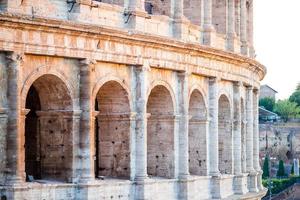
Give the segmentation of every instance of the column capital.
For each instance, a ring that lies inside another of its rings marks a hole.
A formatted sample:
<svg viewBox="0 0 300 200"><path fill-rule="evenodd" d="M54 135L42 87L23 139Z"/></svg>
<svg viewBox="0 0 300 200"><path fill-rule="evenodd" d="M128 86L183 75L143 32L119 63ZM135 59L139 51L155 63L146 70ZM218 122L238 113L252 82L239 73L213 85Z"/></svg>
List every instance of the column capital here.
<svg viewBox="0 0 300 200"><path fill-rule="evenodd" d="M234 81L233 84L235 87L242 87L243 86L243 82L241 81Z"/></svg>
<svg viewBox="0 0 300 200"><path fill-rule="evenodd" d="M88 67L92 67L97 64L97 60L89 58L84 59L80 60L80 63L79 63L81 67L86 67L84 66Z"/></svg>
<svg viewBox="0 0 300 200"><path fill-rule="evenodd" d="M25 57L24 53L15 52L11 52L7 54L6 57L7 62L9 66L12 64L19 64L23 62L24 62L25 58Z"/></svg>
<svg viewBox="0 0 300 200"><path fill-rule="evenodd" d="M189 77L192 73L189 71L178 71L177 73L178 77L180 77L184 78L185 77Z"/></svg>
<svg viewBox="0 0 300 200"><path fill-rule="evenodd" d="M221 78L219 77L210 77L208 79L210 84L211 83L216 83L221 81Z"/></svg>
<svg viewBox="0 0 300 200"><path fill-rule="evenodd" d="M248 85L247 87L246 85L246 90L249 91L253 91L253 87L254 88L252 85Z"/></svg>

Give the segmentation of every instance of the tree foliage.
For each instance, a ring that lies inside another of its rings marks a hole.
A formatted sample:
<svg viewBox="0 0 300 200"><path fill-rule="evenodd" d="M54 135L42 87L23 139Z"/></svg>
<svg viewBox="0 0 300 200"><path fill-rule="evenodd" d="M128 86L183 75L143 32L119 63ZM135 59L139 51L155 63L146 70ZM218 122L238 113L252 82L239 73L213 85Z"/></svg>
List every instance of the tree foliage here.
<svg viewBox="0 0 300 200"><path fill-rule="evenodd" d="M279 167L277 173L277 177L282 177L286 176L285 173L284 167L284 163L281 159L279 162Z"/></svg>
<svg viewBox="0 0 300 200"><path fill-rule="evenodd" d="M275 105L274 111L281 116L284 121L286 121L291 118L295 117L300 113L300 109L295 102L291 102L288 100L279 100Z"/></svg>
<svg viewBox="0 0 300 200"><path fill-rule="evenodd" d="M267 110L272 111L274 110L275 103L275 99L270 97L266 97L259 100L259 106L263 107Z"/></svg>
<svg viewBox="0 0 300 200"><path fill-rule="evenodd" d="M293 102L297 103L298 106L300 106L300 86L298 86L297 85L297 89L299 87L299 89L298 89L294 92L292 94L289 98L290 101Z"/></svg>
<svg viewBox="0 0 300 200"><path fill-rule="evenodd" d="M269 170L270 170L269 167L269 158L267 155L264 160L263 167L263 171L262 178L265 179L269 177L270 177Z"/></svg>

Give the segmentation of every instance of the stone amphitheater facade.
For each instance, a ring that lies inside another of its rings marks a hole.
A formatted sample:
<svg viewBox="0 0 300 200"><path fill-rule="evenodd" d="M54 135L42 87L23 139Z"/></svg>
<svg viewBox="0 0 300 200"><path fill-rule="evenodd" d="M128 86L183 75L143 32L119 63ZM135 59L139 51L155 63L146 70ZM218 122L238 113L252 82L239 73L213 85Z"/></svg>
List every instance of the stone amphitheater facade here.
<svg viewBox="0 0 300 200"><path fill-rule="evenodd" d="M134 199L138 200L207 199L260 199L266 192L261 183L261 169L259 163L258 100L260 81L265 77L266 69L254 59L253 36L253 0L144 0L69 0L0 0L0 199L43 199L47 200L88 199Z"/></svg>

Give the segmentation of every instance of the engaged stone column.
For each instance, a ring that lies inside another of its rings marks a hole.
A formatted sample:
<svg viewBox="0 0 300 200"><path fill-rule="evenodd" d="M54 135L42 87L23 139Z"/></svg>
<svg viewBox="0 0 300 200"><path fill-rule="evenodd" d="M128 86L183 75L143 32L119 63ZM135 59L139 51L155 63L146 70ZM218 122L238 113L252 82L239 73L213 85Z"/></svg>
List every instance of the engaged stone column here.
<svg viewBox="0 0 300 200"><path fill-rule="evenodd" d="M134 74L135 80L135 85L132 89L134 100L134 104L136 112L136 117L135 140L135 153L136 151L135 158L135 174L134 179L138 182L143 182L147 177L147 117L148 119L147 110L147 76L148 70L150 70L149 66L145 65L146 66L141 66L133 67ZM142 195L144 194L139 194Z"/></svg>
<svg viewBox="0 0 300 200"><path fill-rule="evenodd" d="M218 176L220 175L219 168L219 156L218 135L218 79L216 78L210 78L209 81L209 121L210 119L209 128L209 136L210 134L209 141L209 170L209 175L214 176Z"/></svg>
<svg viewBox="0 0 300 200"><path fill-rule="evenodd" d="M242 83L237 81L234 85L234 93L233 97L234 111L233 135L234 141L234 172L235 176L234 181L234 190L236 194L244 194L248 191L246 186L247 184L247 179L246 175L242 173L243 169L242 156L247 157L241 154L243 154L242 149L242 141L243 143L242 134L242 120L244 117L244 113L242 113L241 104L241 91Z"/></svg>
<svg viewBox="0 0 300 200"><path fill-rule="evenodd" d="M247 172L249 173L248 182L248 187L250 192L257 192L257 178L256 180L257 173L254 169L253 162L253 123L254 123L253 118L253 88L252 86L248 86L246 90L246 117L247 121L246 136L247 140L246 145L246 156L247 154L246 162Z"/></svg>
<svg viewBox="0 0 300 200"><path fill-rule="evenodd" d="M213 32L215 32L215 30L212 24L212 0L205 0L203 3L204 7L203 12L204 12L203 29L204 29L203 36L203 41L202 41L204 45L211 45L213 39L212 36Z"/></svg>
<svg viewBox="0 0 300 200"><path fill-rule="evenodd" d="M239 35L240 37L240 32L241 16L241 5L240 0L236 1L235 2L235 31L238 37Z"/></svg>
<svg viewBox="0 0 300 200"><path fill-rule="evenodd" d="M185 32L187 31L186 24L189 21L184 17L183 10L183 0L175 0L177 1L173 1L174 7L173 24L173 33L174 37L178 38L179 39L186 39L185 35L189 33Z"/></svg>
<svg viewBox="0 0 300 200"><path fill-rule="evenodd" d="M13 184L18 183L25 181L25 168L24 157L25 159L24 150L24 134L22 137L21 124L26 122L20 120L20 99L19 95L20 91L19 78L19 72L21 65L22 55L14 53L7 56L7 63L8 91L7 95L8 99L8 105L9 109L8 116L8 121L7 144L7 180L9 184Z"/></svg>
<svg viewBox="0 0 300 200"><path fill-rule="evenodd" d="M228 0L228 22L227 39L227 50L234 52L234 40L236 36L235 29L235 0Z"/></svg>
<svg viewBox="0 0 300 200"><path fill-rule="evenodd" d="M0 134L0 156L1 154L0 161L0 184L4 185L5 179L6 157L6 147L7 127L8 117L7 92L7 74L6 63L5 54L3 53L4 54L0 54Z"/></svg>
<svg viewBox="0 0 300 200"><path fill-rule="evenodd" d="M145 19L148 15L145 10L145 1L143 0L126 0L125 3L124 21L124 25L126 28L133 29L141 31L144 31L145 23Z"/></svg>
<svg viewBox="0 0 300 200"><path fill-rule="evenodd" d="M240 102L241 96L241 91L240 93L242 83L238 82L234 84L234 93L233 97L234 109L234 116L233 131L234 137L233 135L234 141L234 173L235 175L239 175L242 173L241 158L241 100Z"/></svg>
<svg viewBox="0 0 300 200"><path fill-rule="evenodd" d="M258 117L259 113L258 109L259 93L257 89L254 89L253 94L253 163L254 169L258 172L262 171L261 170L260 164L259 161L259 119Z"/></svg>
<svg viewBox="0 0 300 200"><path fill-rule="evenodd" d="M129 0L124 2L128 4L126 5L124 6L127 7L129 11L143 11L144 13L145 9L145 0Z"/></svg>
<svg viewBox="0 0 300 200"><path fill-rule="evenodd" d="M253 94L253 120L254 118L253 125L253 165L256 172L258 173L257 178L257 184L258 190L262 190L263 189L262 180L262 175L263 171L261 169L259 161L259 109L258 111L259 105L259 91L258 89L254 89Z"/></svg>
<svg viewBox="0 0 300 200"><path fill-rule="evenodd" d="M180 117L179 122L179 152L179 178L184 179L186 179L189 174L189 163L188 161L189 157L189 153L188 128L189 121L188 110L189 99L188 94L188 78L189 74L185 72L181 72L183 73L178 73L178 97L179 113Z"/></svg>
<svg viewBox="0 0 300 200"><path fill-rule="evenodd" d="M251 0L249 1L249 5L248 22L248 34L249 50L249 56L252 58L256 57L255 56L255 52L253 42L253 1Z"/></svg>
<svg viewBox="0 0 300 200"><path fill-rule="evenodd" d="M94 170L93 149L94 139L92 127L94 126L92 121L94 108L91 106L93 105L92 100L92 79L91 75L92 71L91 67L92 68L96 62L96 61L85 59L80 62L80 108L82 112L81 114L80 127L80 141L81 147L80 145L81 169L80 182L87 182L93 180L95 177Z"/></svg>
<svg viewBox="0 0 300 200"><path fill-rule="evenodd" d="M241 52L242 54L247 56L248 55L248 51L247 34L247 0L241 0L241 29L240 33L241 47Z"/></svg>

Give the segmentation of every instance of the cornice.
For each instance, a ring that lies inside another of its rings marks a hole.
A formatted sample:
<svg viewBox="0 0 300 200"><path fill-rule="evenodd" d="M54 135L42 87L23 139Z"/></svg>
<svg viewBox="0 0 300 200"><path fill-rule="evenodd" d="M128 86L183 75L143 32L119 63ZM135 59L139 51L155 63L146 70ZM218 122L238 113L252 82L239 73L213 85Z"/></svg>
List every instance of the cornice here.
<svg viewBox="0 0 300 200"><path fill-rule="evenodd" d="M50 32L89 37L93 38L98 37L112 41L127 43L134 43L146 47L154 47L160 49L170 50L174 52L179 52L187 54L191 56L199 56L243 66L256 73L257 73L261 80L263 79L267 71L265 67L257 61L251 58L238 54L203 45L198 43L184 42L174 38L159 36L128 29L125 30L101 25L97 26L92 24L63 20L52 19L34 16L34 17L20 14L0 13L0 22L1 26L16 28L21 28L27 30L41 30L46 32Z"/></svg>

